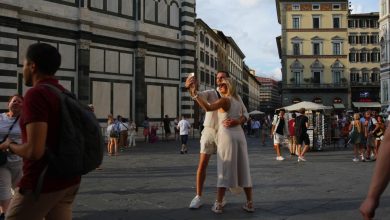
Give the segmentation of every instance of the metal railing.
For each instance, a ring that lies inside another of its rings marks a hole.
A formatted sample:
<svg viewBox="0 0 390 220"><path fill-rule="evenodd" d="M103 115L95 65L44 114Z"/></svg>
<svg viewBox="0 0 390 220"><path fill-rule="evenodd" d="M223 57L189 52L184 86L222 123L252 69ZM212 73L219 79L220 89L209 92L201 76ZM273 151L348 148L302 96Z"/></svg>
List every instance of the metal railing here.
<svg viewBox="0 0 390 220"><path fill-rule="evenodd" d="M364 82L360 81L356 82L357 81L354 81L350 82L351 87L356 86L380 86L380 82L379 81L371 82Z"/></svg>
<svg viewBox="0 0 390 220"><path fill-rule="evenodd" d="M317 89L334 88L345 89L349 88L349 84L347 83L301 83L299 84L294 83L290 84L283 84L283 88L286 89Z"/></svg>

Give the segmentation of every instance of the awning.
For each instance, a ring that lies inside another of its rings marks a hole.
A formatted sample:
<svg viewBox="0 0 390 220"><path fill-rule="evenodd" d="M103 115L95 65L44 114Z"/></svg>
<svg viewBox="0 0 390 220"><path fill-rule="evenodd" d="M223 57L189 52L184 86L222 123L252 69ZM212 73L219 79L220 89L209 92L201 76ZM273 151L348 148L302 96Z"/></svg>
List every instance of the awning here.
<svg viewBox="0 0 390 220"><path fill-rule="evenodd" d="M381 104L378 102L353 102L352 105L353 103L354 107L359 108L381 108Z"/></svg>
<svg viewBox="0 0 390 220"><path fill-rule="evenodd" d="M337 104L333 104L334 109L345 109L345 108L344 104L340 103L335 103Z"/></svg>

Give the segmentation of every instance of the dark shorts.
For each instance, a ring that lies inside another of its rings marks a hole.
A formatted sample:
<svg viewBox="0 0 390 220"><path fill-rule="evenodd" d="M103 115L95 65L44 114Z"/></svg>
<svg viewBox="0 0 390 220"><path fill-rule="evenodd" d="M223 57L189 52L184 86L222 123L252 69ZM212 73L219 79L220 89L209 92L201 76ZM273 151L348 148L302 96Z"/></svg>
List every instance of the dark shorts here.
<svg viewBox="0 0 390 220"><path fill-rule="evenodd" d="M296 144L298 145L302 145L304 141L305 145L310 145L310 141L309 137L307 133L304 134L301 134L303 135L297 137L296 140Z"/></svg>

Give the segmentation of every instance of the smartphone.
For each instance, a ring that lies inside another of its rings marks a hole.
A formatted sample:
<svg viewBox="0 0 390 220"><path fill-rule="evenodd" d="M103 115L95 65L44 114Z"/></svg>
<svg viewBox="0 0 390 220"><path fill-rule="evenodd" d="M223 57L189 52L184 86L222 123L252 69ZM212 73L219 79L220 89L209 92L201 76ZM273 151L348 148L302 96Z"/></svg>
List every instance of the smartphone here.
<svg viewBox="0 0 390 220"><path fill-rule="evenodd" d="M194 77L195 76L194 72L193 72L189 74L188 77Z"/></svg>

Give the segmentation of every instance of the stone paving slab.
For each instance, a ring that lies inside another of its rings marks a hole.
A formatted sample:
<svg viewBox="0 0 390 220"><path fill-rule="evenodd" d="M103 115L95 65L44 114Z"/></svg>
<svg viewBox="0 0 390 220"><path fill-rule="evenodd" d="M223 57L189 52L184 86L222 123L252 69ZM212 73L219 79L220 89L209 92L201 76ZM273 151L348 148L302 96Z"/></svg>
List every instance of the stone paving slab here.
<svg viewBox="0 0 390 220"><path fill-rule="evenodd" d="M256 212L252 214L247 213L240 209L245 200L244 194L238 195L227 194L228 203L222 215L217 215L209 211L215 198L216 188L216 156L212 156L209 164L203 198L204 206L198 210L191 210L187 208L195 193L195 177L199 155L199 139L191 139L189 145L189 154L179 155L179 143L175 141L163 141L153 144L137 143L137 147L126 150L116 157L104 157L103 170L93 172L83 177L81 187L75 201L73 214L75 219L143 219L158 220L166 219L170 220L243 219L275 219L279 220L312 219L350 220L360 219L358 208L366 193L375 162L366 162L352 163L352 148L327 148L320 152L309 152L307 156L308 162L298 162L296 157L286 156L286 161L276 161L273 147L268 139L266 146L262 146L259 139L253 138L248 138L248 149L250 158L251 172L254 185L254 199ZM377 212L377 219L390 219L390 194L388 189L383 195L381 205ZM282 150L287 156L287 149Z"/></svg>

